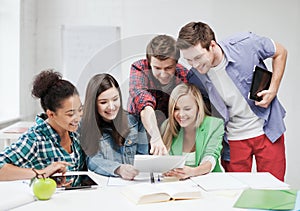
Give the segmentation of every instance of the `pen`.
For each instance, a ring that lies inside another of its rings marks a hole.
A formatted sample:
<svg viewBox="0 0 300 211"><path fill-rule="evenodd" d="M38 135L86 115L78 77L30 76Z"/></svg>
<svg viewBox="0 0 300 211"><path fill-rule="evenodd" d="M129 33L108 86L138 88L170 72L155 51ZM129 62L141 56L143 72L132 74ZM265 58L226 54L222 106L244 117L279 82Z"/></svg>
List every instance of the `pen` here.
<svg viewBox="0 0 300 211"><path fill-rule="evenodd" d="M94 188L90 185L86 185L88 186L77 186L71 187L73 186L68 187L64 187L63 190L70 190L83 189L87 189Z"/></svg>
<svg viewBox="0 0 300 211"><path fill-rule="evenodd" d="M153 172L150 172L150 177L151 183L155 183L154 175Z"/></svg>
<svg viewBox="0 0 300 211"><path fill-rule="evenodd" d="M160 182L160 175L158 173L158 177L157 181Z"/></svg>

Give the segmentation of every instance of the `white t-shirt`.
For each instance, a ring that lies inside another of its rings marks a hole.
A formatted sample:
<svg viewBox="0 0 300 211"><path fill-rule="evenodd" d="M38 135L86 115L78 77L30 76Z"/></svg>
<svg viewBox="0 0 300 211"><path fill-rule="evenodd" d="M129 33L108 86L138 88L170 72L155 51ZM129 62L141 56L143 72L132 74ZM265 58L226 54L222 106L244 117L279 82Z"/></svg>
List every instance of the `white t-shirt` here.
<svg viewBox="0 0 300 211"><path fill-rule="evenodd" d="M227 124L225 129L228 140L241 140L258 136L264 134L263 128L264 120L256 116L240 92L231 79L228 75L225 69L227 62L225 55L222 62L217 66L210 69L207 74L216 88L221 97L225 103L228 109L229 113L229 121Z"/></svg>

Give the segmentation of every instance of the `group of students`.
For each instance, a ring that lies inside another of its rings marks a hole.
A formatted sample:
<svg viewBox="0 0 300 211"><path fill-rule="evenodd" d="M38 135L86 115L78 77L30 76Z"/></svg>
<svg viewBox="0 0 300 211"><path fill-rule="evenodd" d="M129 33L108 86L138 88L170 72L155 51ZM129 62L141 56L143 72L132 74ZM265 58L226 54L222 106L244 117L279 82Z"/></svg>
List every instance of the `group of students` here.
<svg viewBox="0 0 300 211"><path fill-rule="evenodd" d="M8 180L27 179L72 171L89 170L105 176L118 176L130 180L140 173L132 166L135 154L174 155L186 155L186 166L165 172L165 176L173 176L183 179L208 173L212 171L221 172L222 168L226 171L251 171L253 155L256 160L257 171L268 171L283 182L286 164L284 140L285 127L284 122L285 110L276 97L286 64L287 52L283 46L273 40L248 32L238 34L217 43L213 30L204 22L191 22L181 28L177 40L167 35L159 35L153 38L146 47L146 59L138 60L131 65L130 74L128 108L126 112L123 108L120 86L114 77L106 73L94 75L87 85L84 104L82 105L76 87L52 70L43 71L36 76L33 84L32 95L38 98L45 113L36 116L36 124L20 136L19 140L0 153L0 180ZM270 88L257 93L263 99L259 102L248 99L254 65L265 67L264 60L268 58L272 58L272 77ZM190 70L178 63L180 52L192 67Z"/></svg>

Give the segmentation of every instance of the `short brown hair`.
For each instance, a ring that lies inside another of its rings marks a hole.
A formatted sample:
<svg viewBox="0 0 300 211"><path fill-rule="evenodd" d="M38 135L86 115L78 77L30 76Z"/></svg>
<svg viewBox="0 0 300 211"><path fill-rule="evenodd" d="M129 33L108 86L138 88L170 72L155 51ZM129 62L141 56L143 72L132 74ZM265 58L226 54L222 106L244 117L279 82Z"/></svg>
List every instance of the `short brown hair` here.
<svg viewBox="0 0 300 211"><path fill-rule="evenodd" d="M171 58L175 60L177 64L179 57L180 59L180 52L176 45L176 40L170 36L166 35L158 35L151 40L147 46L146 51L146 56L149 63L151 62L151 58L152 56L160 60L165 60L169 58Z"/></svg>
<svg viewBox="0 0 300 211"><path fill-rule="evenodd" d="M186 49L192 46L194 46L200 43L202 47L207 49L209 51L209 47L212 40L216 41L214 32L213 31L210 27L210 26L202 22L191 22L182 27L179 33L177 41L177 47L180 49Z"/></svg>

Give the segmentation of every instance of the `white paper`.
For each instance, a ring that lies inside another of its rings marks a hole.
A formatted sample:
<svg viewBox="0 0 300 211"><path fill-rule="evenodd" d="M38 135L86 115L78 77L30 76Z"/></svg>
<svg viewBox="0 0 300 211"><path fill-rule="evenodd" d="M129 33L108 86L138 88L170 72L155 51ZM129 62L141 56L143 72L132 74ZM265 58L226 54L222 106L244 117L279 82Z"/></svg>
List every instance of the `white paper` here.
<svg viewBox="0 0 300 211"><path fill-rule="evenodd" d="M255 173L243 172L236 172L232 173L231 172L227 173L211 173L204 175L190 178L193 181L205 190L207 191L222 190L226 190L243 189L247 188L262 189L288 189L289 185L279 180L268 172L259 172Z"/></svg>
<svg viewBox="0 0 300 211"><path fill-rule="evenodd" d="M186 158L185 156L171 156L167 155L163 156L153 155L135 155L134 163L134 167L141 172L153 172L162 173L166 172L175 168L183 168Z"/></svg>
<svg viewBox="0 0 300 211"><path fill-rule="evenodd" d="M230 174L237 179L247 185L251 188L258 189L288 189L289 187L289 185L281 181L275 177L271 174L267 172L262 172L252 173L252 174L240 172L235 172L237 173L228 173Z"/></svg>
<svg viewBox="0 0 300 211"><path fill-rule="evenodd" d="M0 182L0 196L1 200L0 205L0 210L8 210L19 207L24 205L35 201L36 199L33 194L33 193L30 186L29 188L29 181L25 180L27 181L18 181Z"/></svg>
<svg viewBox="0 0 300 211"><path fill-rule="evenodd" d="M226 173L210 173L208 174L195 177L191 177L192 182L193 181L206 191L223 190L231 190L248 188L248 185L244 183L232 176Z"/></svg>
<svg viewBox="0 0 300 211"><path fill-rule="evenodd" d="M141 172L132 180L127 180L123 179L120 177L109 177L107 185L110 186L122 186L131 185L139 183L150 183L150 173L146 172Z"/></svg>

